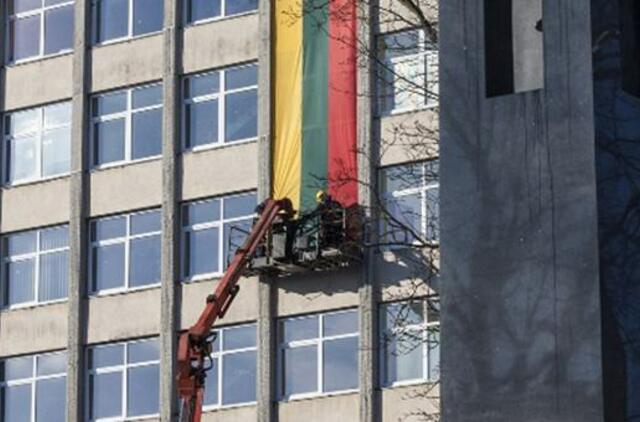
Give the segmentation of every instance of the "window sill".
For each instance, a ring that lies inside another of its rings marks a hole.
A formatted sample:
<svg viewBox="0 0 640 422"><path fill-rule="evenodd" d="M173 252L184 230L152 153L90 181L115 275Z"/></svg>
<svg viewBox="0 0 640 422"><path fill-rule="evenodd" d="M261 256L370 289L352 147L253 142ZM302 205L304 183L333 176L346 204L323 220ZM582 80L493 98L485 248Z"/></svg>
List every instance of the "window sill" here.
<svg viewBox="0 0 640 422"><path fill-rule="evenodd" d="M90 173L99 172L105 170L127 167L131 165L140 164L153 161L160 160L162 157L162 155L156 155L154 156L146 157L134 160L126 161L122 161L112 162L94 166L91 168Z"/></svg>
<svg viewBox="0 0 640 422"><path fill-rule="evenodd" d="M197 153L206 151L223 149L257 142L257 138L250 138L227 143L211 143L197 146L193 147L185 147L183 142L183 153Z"/></svg>
<svg viewBox="0 0 640 422"><path fill-rule="evenodd" d="M9 305L4 307L0 309L0 312L7 312L23 310L30 309L34 309L51 305L66 303L68 300L68 298L59 299L50 301L42 302L31 302L13 305Z"/></svg>
<svg viewBox="0 0 640 422"><path fill-rule="evenodd" d="M230 410L240 408L244 408L249 407L256 406L257 402L255 401L251 401L253 402L239 403L223 405L203 405L203 412L212 412Z"/></svg>
<svg viewBox="0 0 640 422"><path fill-rule="evenodd" d="M133 36L129 36L112 39L100 42L96 42L91 46L95 49L100 49L101 47L105 47L117 44L122 44L131 42L146 38L154 37L163 33L163 30L161 30L152 32Z"/></svg>
<svg viewBox="0 0 640 422"><path fill-rule="evenodd" d="M17 68L21 66L31 64L37 62L43 62L47 60L52 59L58 58L63 56L72 55L74 49L68 49L60 52L47 55L42 55L29 57L15 61L11 61L6 64L7 68Z"/></svg>
<svg viewBox="0 0 640 422"><path fill-rule="evenodd" d="M386 118L399 116L431 110L439 107L439 102L421 107L410 108L394 109L377 113L377 117L381 119Z"/></svg>
<svg viewBox="0 0 640 422"><path fill-rule="evenodd" d="M142 421L147 420L158 419L159 414L154 414L150 415L146 415L133 417L113 417L109 418L91 419L92 422L123 422Z"/></svg>
<svg viewBox="0 0 640 422"><path fill-rule="evenodd" d="M161 287L161 283L156 283L148 285L132 288L117 288L101 291L96 292L92 292L88 295L90 299L95 298L108 297L113 296L126 295L126 294L139 292L156 289Z"/></svg>
<svg viewBox="0 0 640 422"><path fill-rule="evenodd" d="M385 385L381 387L382 391L408 387L429 386L436 385L438 381L422 379L416 379L412 380L400 381Z"/></svg>
<svg viewBox="0 0 640 422"><path fill-rule="evenodd" d="M213 23L235 19L257 14L259 12L256 10L249 11L231 15L220 16L212 17L194 21L189 23L185 18L185 29L191 27L195 27L208 24Z"/></svg>
<svg viewBox="0 0 640 422"><path fill-rule="evenodd" d="M28 186L43 183L54 181L60 179L68 178L71 173L69 172L37 179L28 179L22 180L15 182L7 182L3 187L4 189L9 190L16 188Z"/></svg>
<svg viewBox="0 0 640 422"><path fill-rule="evenodd" d="M349 395L354 394L359 392L359 389L351 389L349 390L344 390L335 392L323 393L313 392L315 393L308 393L300 394L280 399L280 402L286 403L289 402L293 402L323 398L341 396Z"/></svg>

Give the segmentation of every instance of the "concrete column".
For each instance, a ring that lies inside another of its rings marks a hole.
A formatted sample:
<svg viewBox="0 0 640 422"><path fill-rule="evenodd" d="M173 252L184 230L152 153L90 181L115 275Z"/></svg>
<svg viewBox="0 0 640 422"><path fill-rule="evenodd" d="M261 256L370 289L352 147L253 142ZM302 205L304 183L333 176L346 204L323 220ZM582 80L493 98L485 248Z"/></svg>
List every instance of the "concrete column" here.
<svg viewBox="0 0 640 422"><path fill-rule="evenodd" d="M377 391L378 353L377 331L378 331L377 315L378 289L374 273L375 263L375 255L373 249L366 249L364 253L361 271L361 279L359 291L360 336L359 384L360 422L373 422L378 420L379 408ZM357 79L358 99L357 109L358 133L358 148L360 152L358 159L359 196L366 220L376 218L372 198L372 189L375 189L375 175L377 151L375 144L374 128L372 124L374 96L373 60L360 60ZM364 2L358 8L358 38L362 51L357 53L360 55L375 51L374 25L371 24L375 16L375 2ZM365 235L375 236L375 229ZM368 226L365 231L370 231ZM371 224L371 228L377 227Z"/></svg>
<svg viewBox="0 0 640 422"><path fill-rule="evenodd" d="M75 26L72 79L73 83L71 135L71 151L69 247L68 339L67 402L67 418L69 422L79 422L83 420L84 412L85 359L84 346L86 335L87 307L86 297L87 253L87 225L89 189L88 180L88 146L86 142L88 131L88 99L90 79L90 65L89 61L91 9L91 0L75 0Z"/></svg>
<svg viewBox="0 0 640 422"><path fill-rule="evenodd" d="M161 264L161 311L160 340L161 346L160 415L162 421L170 422L177 417L179 410L177 406L177 393L175 387L175 367L180 308L179 247L180 236L179 219L179 202L180 198L178 173L180 146L180 83L181 19L180 7L178 0L164 0L165 15L164 26L164 50L163 95L164 101L163 132L162 183L162 241Z"/></svg>
<svg viewBox="0 0 640 422"><path fill-rule="evenodd" d="M276 360L276 339L275 330L276 308L275 300L277 292L277 287L273 279L266 277L260 277L258 293L259 297L258 323L257 402L257 416L258 422L268 422L277 420L276 409L277 401L275 364ZM271 23L272 15L271 0L260 0L259 5L259 80L258 105L259 109L258 122L259 144L259 170L258 195L260 202L271 195L271 156L270 152L271 138L271 83L272 79L271 70Z"/></svg>

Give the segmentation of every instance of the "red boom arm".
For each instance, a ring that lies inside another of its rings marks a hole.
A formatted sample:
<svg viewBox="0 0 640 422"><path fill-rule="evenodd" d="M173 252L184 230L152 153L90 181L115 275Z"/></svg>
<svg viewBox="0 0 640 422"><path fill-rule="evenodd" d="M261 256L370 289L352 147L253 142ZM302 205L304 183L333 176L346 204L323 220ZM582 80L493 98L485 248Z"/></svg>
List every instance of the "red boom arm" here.
<svg viewBox="0 0 640 422"><path fill-rule="evenodd" d="M270 228L279 216L289 220L293 215L291 202L287 199L277 200L269 199L264 202L259 216L243 246L238 249L228 268L213 294L208 297L206 306L196 323L187 331L180 335L178 346L177 369L177 388L181 401L180 422L200 422L204 394L205 362L210 352L210 332L217 319L223 317L237 293L239 288L237 284L256 250L268 233Z"/></svg>

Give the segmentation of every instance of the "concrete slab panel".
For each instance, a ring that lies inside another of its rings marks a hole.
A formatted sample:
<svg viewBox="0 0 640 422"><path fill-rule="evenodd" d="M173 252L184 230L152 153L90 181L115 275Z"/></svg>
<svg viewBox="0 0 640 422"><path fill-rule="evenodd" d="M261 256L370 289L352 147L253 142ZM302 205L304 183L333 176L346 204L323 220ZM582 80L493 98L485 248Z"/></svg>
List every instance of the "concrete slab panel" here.
<svg viewBox="0 0 640 422"><path fill-rule="evenodd" d="M8 310L0 312L0 357L26 354L30 354L67 348L67 311L68 307L66 303L53 304L15 310Z"/></svg>
<svg viewBox="0 0 640 422"><path fill-rule="evenodd" d="M430 415L434 417L438 415L440 411L439 406L439 388L438 384L420 384L420 385L382 389L379 393L381 396L381 409L382 421L391 421L414 422L425 421Z"/></svg>
<svg viewBox="0 0 640 422"><path fill-rule="evenodd" d="M380 136L379 151L380 151L379 164L385 166L397 164L410 161L423 160L437 157L439 150L439 125L437 109L428 109L420 111L380 117L377 123Z"/></svg>
<svg viewBox="0 0 640 422"><path fill-rule="evenodd" d="M202 422L240 422L257 421L257 413L256 406L244 406L242 407L237 407L212 411L205 411L202 416Z"/></svg>
<svg viewBox="0 0 640 422"><path fill-rule="evenodd" d="M359 407L358 394L345 394L304 400L298 400L287 402L280 402L278 410L278 422L291 422L310 421L317 422L358 421Z"/></svg>

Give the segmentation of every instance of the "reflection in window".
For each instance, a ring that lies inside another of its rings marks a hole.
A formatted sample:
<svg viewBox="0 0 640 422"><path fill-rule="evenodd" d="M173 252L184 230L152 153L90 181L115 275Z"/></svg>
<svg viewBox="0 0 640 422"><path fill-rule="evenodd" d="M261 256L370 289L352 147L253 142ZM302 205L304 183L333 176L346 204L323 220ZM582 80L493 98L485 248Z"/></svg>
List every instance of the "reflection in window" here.
<svg viewBox="0 0 640 422"><path fill-rule="evenodd" d="M437 381L439 377L440 361L440 337L439 302L435 297L425 300L418 300L386 304L382 306L380 319L382 327L381 347L382 355L381 359L383 378L381 383L385 386L390 386L402 383L421 381Z"/></svg>
<svg viewBox="0 0 640 422"><path fill-rule="evenodd" d="M96 346L89 349L89 420L96 420L105 418L114 419L145 417L157 415L159 408L159 347L158 340L154 339Z"/></svg>
<svg viewBox="0 0 640 422"><path fill-rule="evenodd" d="M118 290L129 289L158 284L160 280L161 228L161 215L159 209L137 213L103 218L91 221L91 255L90 259L91 275L91 291L96 292L104 292Z"/></svg>
<svg viewBox="0 0 640 422"><path fill-rule="evenodd" d="M94 167L110 163L133 161L149 157L160 156L162 147L162 85L154 84L95 96L92 101L93 124L92 137L92 154Z"/></svg>
<svg viewBox="0 0 640 422"><path fill-rule="evenodd" d="M344 311L284 319L280 321L279 332L280 396L285 400L305 395L354 390L358 388L358 344L359 340L358 321L358 314L356 310Z"/></svg>
<svg viewBox="0 0 640 422"><path fill-rule="evenodd" d="M203 145L230 143L257 138L257 65L245 65L191 76L185 79L184 86L185 97L184 110L185 148L194 148Z"/></svg>
<svg viewBox="0 0 640 422"><path fill-rule="evenodd" d="M145 34L161 31L163 26L164 12L164 0L96 0L93 4L94 8L95 36L96 43L100 43L111 40L128 38Z"/></svg>
<svg viewBox="0 0 640 422"><path fill-rule="evenodd" d="M64 299L68 294L68 256L69 246L67 225L7 235L3 239L2 282L3 302L5 306L44 303Z"/></svg>
<svg viewBox="0 0 640 422"><path fill-rule="evenodd" d="M187 22L192 23L205 20L247 13L256 11L258 7L258 0L189 0L185 2Z"/></svg>
<svg viewBox="0 0 640 422"><path fill-rule="evenodd" d="M207 277L221 272L227 265L237 248L241 246L252 226L255 208L257 204L256 193L247 193L210 199L185 204L182 209L183 237L183 276L188 279Z"/></svg>
<svg viewBox="0 0 640 422"><path fill-rule="evenodd" d="M3 399L3 405L0 409L0 420L7 422L66 422L66 381L67 355L63 352L49 354L11 358L0 362L0 395Z"/></svg>
<svg viewBox="0 0 640 422"><path fill-rule="evenodd" d="M8 0L8 12L9 42L8 49L10 62L19 62L30 58L41 57L69 51L73 48L74 14L74 1L46 0Z"/></svg>
<svg viewBox="0 0 640 422"><path fill-rule="evenodd" d="M10 184L33 181L66 173L70 170L71 102L67 102L10 113L5 116L5 181Z"/></svg>

